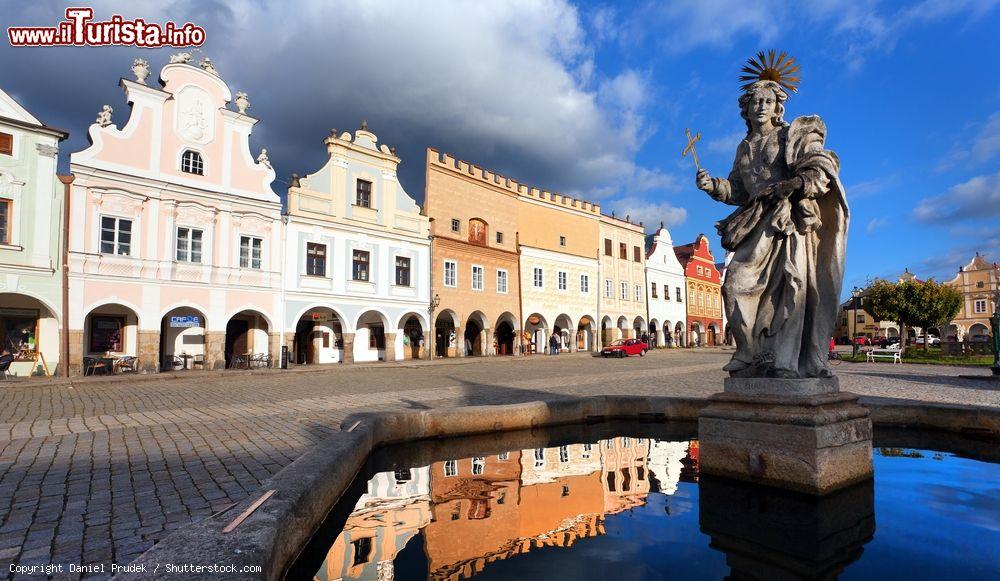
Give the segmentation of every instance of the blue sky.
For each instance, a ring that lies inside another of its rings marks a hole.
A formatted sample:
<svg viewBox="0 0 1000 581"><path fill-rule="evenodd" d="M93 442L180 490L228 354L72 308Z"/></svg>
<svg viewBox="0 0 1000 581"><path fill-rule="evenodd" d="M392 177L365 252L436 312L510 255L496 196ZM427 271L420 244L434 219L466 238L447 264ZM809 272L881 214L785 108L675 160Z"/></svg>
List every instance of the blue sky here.
<svg viewBox="0 0 1000 581"><path fill-rule="evenodd" d="M258 124L253 135L254 153L266 146L280 178L316 171L326 158L321 141L331 128L352 129L364 118L384 142L399 148L401 182L413 197L423 199L423 150L430 145L531 185L599 201L604 209L645 221L648 230L664 220L680 244L704 231L719 249L713 224L731 210L694 189L692 161L680 158L685 126L703 134L698 155L713 175L726 176L744 127L737 110L739 67L759 49L787 50L801 63L802 86L787 104L786 119L817 113L828 123L828 147L838 154L852 212L845 291L872 276L894 276L907 267L920 276L949 277L977 251L1000 261L1000 34L999 0L891 2L866 0L764 1L682 1L647 3L568 2L564 0L493 2L353 2L316 0L274 3L246 0L137 2L93 2L98 19L120 14L155 21L191 21L206 28L208 39L203 49L233 89L248 91ZM72 132L62 156L86 146L86 128L104 103L112 104L119 127L128 116L117 82L138 55L148 59L156 71L173 51L126 48L13 48L0 44L0 85L46 122ZM6 7L4 25L55 25L67 4L44 0Z"/></svg>

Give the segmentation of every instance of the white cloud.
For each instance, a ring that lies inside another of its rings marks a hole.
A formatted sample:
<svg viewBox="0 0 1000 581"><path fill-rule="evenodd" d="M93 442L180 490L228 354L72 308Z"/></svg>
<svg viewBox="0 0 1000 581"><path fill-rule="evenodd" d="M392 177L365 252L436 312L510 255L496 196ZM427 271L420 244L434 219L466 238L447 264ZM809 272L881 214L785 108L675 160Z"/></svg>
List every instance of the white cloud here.
<svg viewBox="0 0 1000 581"><path fill-rule="evenodd" d="M708 140L705 145L708 152L722 154L728 154L732 155L742 140L747 137L747 131L738 131L714 139Z"/></svg>
<svg viewBox="0 0 1000 581"><path fill-rule="evenodd" d="M919 221L927 223L943 223L947 221L988 219L1000 217L1000 172L995 174L977 176L967 181L952 187L944 194L926 198L920 201L913 211L913 216Z"/></svg>
<svg viewBox="0 0 1000 581"><path fill-rule="evenodd" d="M602 204L602 211L606 213L613 211L620 218L628 217L633 222L643 222L647 229L651 228L662 222L667 228L682 224L686 220L687 212L685 208L677 207L665 201L657 201L647 196L627 196L610 200Z"/></svg>
<svg viewBox="0 0 1000 581"><path fill-rule="evenodd" d="M869 221L866 227L866 232L870 234L876 233L883 228L888 225L889 221L888 217L881 217L875 218Z"/></svg>
<svg viewBox="0 0 1000 581"><path fill-rule="evenodd" d="M939 171L944 171L959 165L970 165L989 161L1000 152L1000 110L991 114L983 123L974 125L975 134L970 137L964 136L961 141L955 143L947 155L935 168Z"/></svg>
<svg viewBox="0 0 1000 581"><path fill-rule="evenodd" d="M595 198L623 183L642 184L666 180L657 170L638 165L635 155L656 128L645 120L652 80L648 73L625 69L606 79L594 68L594 50L578 9L565 0L516 0L511 2L301 1L293 5L237 0L232 2L96 3L96 18L103 19L116 12L153 21L191 21L206 28L209 36L204 49L232 89L249 92L253 114L262 121L254 129L254 144L266 147L280 176L314 171L325 161L321 140L331 128L352 129L364 118L384 142L397 147L402 159L401 179L411 195L422 196L424 147L432 146L537 187ZM72 117L73 141L63 146L68 152L82 147L86 126L103 103L111 103L119 113L126 109L115 84L119 75L127 76L132 57L144 56L156 67L166 62L167 52L124 49L50 49L0 53L0 67L13 77L29 78L37 70L46 70L69 86L82 86L70 105L40 84L26 102L33 108L42 101ZM21 13L4 13L11 24L53 24L63 19L61 6L26 4ZM609 10L594 26L613 27L615 16Z"/></svg>

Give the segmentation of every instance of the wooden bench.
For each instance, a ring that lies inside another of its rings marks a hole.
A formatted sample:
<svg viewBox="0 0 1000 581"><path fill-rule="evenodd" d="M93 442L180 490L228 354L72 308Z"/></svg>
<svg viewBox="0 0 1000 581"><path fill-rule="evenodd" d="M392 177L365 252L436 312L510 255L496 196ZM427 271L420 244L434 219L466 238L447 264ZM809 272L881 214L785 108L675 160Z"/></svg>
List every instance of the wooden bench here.
<svg viewBox="0 0 1000 581"><path fill-rule="evenodd" d="M893 364L897 363L901 363L901 351L897 349L871 349L866 352L866 358L867 362L874 362L878 359L892 359Z"/></svg>

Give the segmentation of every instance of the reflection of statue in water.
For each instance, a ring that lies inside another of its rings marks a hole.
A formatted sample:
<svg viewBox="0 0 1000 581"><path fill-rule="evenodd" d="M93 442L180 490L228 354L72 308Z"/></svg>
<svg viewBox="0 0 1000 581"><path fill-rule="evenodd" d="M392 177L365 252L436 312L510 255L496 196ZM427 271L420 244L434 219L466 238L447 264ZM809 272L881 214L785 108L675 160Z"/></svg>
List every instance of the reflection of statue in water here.
<svg viewBox="0 0 1000 581"><path fill-rule="evenodd" d="M722 290L726 312L737 348L733 358L724 368L735 377L829 377L827 362L828 343L836 320L844 267L849 212L839 177L839 160L833 152L824 149L826 127L818 116L797 117L790 125L783 120L784 104L799 79L789 76L799 68L772 51L767 58L759 52L760 63L751 61L744 80L755 80L745 86L738 102L749 133L739 145L729 179L711 178L706 170L698 170L696 185L717 200L740 208L717 224L724 248L733 253Z"/></svg>

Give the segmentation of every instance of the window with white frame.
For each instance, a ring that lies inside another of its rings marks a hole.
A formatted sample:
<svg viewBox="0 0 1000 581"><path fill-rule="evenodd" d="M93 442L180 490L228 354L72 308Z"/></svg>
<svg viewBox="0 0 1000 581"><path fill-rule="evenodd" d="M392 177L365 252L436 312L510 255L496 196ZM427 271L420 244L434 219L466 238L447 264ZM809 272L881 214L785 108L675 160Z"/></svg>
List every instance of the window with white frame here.
<svg viewBox="0 0 1000 581"><path fill-rule="evenodd" d="M130 255L132 230L132 221L128 219L106 216L102 216L101 221L100 253L105 254L125 255L126 256Z"/></svg>
<svg viewBox="0 0 1000 581"><path fill-rule="evenodd" d="M0 244L10 244L11 240L11 225L13 221L12 216L13 201L8 199L0 199Z"/></svg>
<svg viewBox="0 0 1000 581"><path fill-rule="evenodd" d="M181 171L185 173L189 173L197 175L204 175L204 165L202 156L199 152L191 150L187 150L183 152L181 160Z"/></svg>
<svg viewBox="0 0 1000 581"><path fill-rule="evenodd" d="M452 232L456 232L456 233L460 232L460 227L461 223L459 219L452 219L451 222L451 228Z"/></svg>
<svg viewBox="0 0 1000 581"><path fill-rule="evenodd" d="M240 236L239 264L241 268L262 269L262 247L263 241L260 237L246 236Z"/></svg>
<svg viewBox="0 0 1000 581"><path fill-rule="evenodd" d="M611 279L605 279L605 297L611 299L609 298L613 298L613 283Z"/></svg>
<svg viewBox="0 0 1000 581"><path fill-rule="evenodd" d="M544 282L543 269L539 267L533 267L533 286L536 288L544 288Z"/></svg>
<svg viewBox="0 0 1000 581"><path fill-rule="evenodd" d="M627 300L628 294L628 286L626 282L621 282L620 285L620 299L623 300Z"/></svg>
<svg viewBox="0 0 1000 581"><path fill-rule="evenodd" d="M472 457L472 475L483 475L485 468L485 457Z"/></svg>
<svg viewBox="0 0 1000 581"><path fill-rule="evenodd" d="M568 286L568 277L566 272L561 271L557 273L558 290L567 290Z"/></svg>
<svg viewBox="0 0 1000 581"><path fill-rule="evenodd" d="M447 287L457 287L457 263L452 260L444 260L443 284Z"/></svg>
<svg viewBox="0 0 1000 581"><path fill-rule="evenodd" d="M497 269L497 293L504 294L508 294L508 274L507 270L503 269Z"/></svg>
<svg viewBox="0 0 1000 581"><path fill-rule="evenodd" d="M545 454L545 448L535 448L534 451L534 467L540 467L544 466Z"/></svg>
<svg viewBox="0 0 1000 581"><path fill-rule="evenodd" d="M410 275L411 269L411 259L408 257L397 256L395 259L395 282L396 286L407 287L411 286L411 279Z"/></svg>
<svg viewBox="0 0 1000 581"><path fill-rule="evenodd" d="M183 262L200 263L202 259L203 230L184 227L178 227L176 241L176 261Z"/></svg>
<svg viewBox="0 0 1000 581"><path fill-rule="evenodd" d="M326 257L327 246L324 244L307 242L306 257L306 272L307 276L316 276L325 277Z"/></svg>
<svg viewBox="0 0 1000 581"><path fill-rule="evenodd" d="M352 255L352 276L354 281L370 281L370 252L362 250L353 250Z"/></svg>
<svg viewBox="0 0 1000 581"><path fill-rule="evenodd" d="M663 290L664 298L667 302L671 300L669 290L669 286L665 284L663 286Z"/></svg>
<svg viewBox="0 0 1000 581"><path fill-rule="evenodd" d="M592 444L588 443L587 444L583 444L583 447L582 458L587 459L591 457L592 448Z"/></svg>
<svg viewBox="0 0 1000 581"><path fill-rule="evenodd" d="M986 299L976 299L973 305L973 309L974 313L978 314L982 314L987 312Z"/></svg>
<svg viewBox="0 0 1000 581"><path fill-rule="evenodd" d="M583 273L580 277L580 293L589 293L589 276Z"/></svg>
<svg viewBox="0 0 1000 581"><path fill-rule="evenodd" d="M679 302L683 302L682 295L682 288L680 287L676 287L676 301Z"/></svg>
<svg viewBox="0 0 1000 581"><path fill-rule="evenodd" d="M704 293L700 291L698 293L698 303L699 307L704 307L705 305L704 297Z"/></svg>
<svg viewBox="0 0 1000 581"><path fill-rule="evenodd" d="M568 446L564 445L559 447L559 463L569 463L569 453Z"/></svg>
<svg viewBox="0 0 1000 581"><path fill-rule="evenodd" d="M638 302L642 300L641 295L642 286L638 284L634 286L634 299L637 303Z"/></svg>
<svg viewBox="0 0 1000 581"><path fill-rule="evenodd" d="M654 299L658 298L657 291L657 286L655 282L651 282L651 293L650 298Z"/></svg>
<svg viewBox="0 0 1000 581"><path fill-rule="evenodd" d="M472 278L472 290L482 291L484 288L484 268L481 266L473 265L471 270Z"/></svg>
<svg viewBox="0 0 1000 581"><path fill-rule="evenodd" d="M356 205L363 207L370 208L371 206L372 182L366 180L358 179L356 186Z"/></svg>
<svg viewBox="0 0 1000 581"><path fill-rule="evenodd" d="M453 477L457 475L457 460L449 460L444 463L444 475L447 477Z"/></svg>

